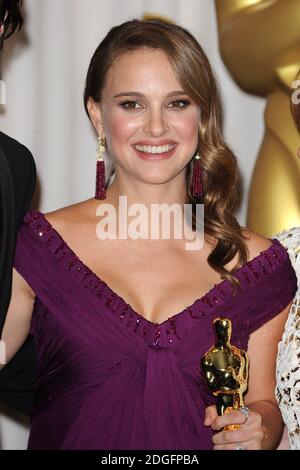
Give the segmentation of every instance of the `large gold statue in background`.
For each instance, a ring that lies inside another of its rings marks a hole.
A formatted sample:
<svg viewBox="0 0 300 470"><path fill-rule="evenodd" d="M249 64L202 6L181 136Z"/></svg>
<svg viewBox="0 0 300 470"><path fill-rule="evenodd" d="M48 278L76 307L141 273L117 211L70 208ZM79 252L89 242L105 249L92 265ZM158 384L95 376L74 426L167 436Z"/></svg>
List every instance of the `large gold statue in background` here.
<svg viewBox="0 0 300 470"><path fill-rule="evenodd" d="M265 122L265 134L256 163L250 189L248 213L248 224L250 228L269 237L285 229L300 225L300 161L297 156L297 149L300 145L300 139L292 119L290 108L291 87L300 68L300 0L216 0L217 18L218 22L220 50L224 63L239 86L247 92L266 97Z"/></svg>

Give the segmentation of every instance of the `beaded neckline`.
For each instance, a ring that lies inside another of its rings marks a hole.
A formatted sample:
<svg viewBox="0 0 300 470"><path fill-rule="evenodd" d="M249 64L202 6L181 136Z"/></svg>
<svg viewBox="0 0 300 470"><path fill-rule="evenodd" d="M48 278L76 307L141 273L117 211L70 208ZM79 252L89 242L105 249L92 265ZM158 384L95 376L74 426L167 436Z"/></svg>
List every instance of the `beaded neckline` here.
<svg viewBox="0 0 300 470"><path fill-rule="evenodd" d="M120 321L126 318L126 325L133 327L134 331L142 336L147 337L152 347L157 348L163 345L167 347L181 338L178 329L179 320L185 317L192 323L209 314L212 308L229 301L234 296L234 289L228 280L223 280L216 284L206 293L181 311L173 315L161 323L155 323L145 318L137 312L103 280L98 276L86 265L79 258L41 212L34 210L29 210L23 220L35 232L37 236L51 252L57 261L64 265L67 271L71 272L79 283L92 292L100 299L104 300L106 306L113 312L119 312ZM274 271L277 265L282 263L288 256L287 252L277 239L271 239L272 245L233 273L239 278L242 289L254 284L257 280Z"/></svg>

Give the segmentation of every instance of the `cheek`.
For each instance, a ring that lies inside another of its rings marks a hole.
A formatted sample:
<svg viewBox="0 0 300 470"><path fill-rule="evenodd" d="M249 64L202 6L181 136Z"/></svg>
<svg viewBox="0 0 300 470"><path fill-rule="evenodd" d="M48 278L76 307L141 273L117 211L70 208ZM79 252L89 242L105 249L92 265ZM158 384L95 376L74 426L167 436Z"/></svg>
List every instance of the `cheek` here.
<svg viewBox="0 0 300 470"><path fill-rule="evenodd" d="M118 114L111 117L110 122L110 134L115 140L115 141L120 143L127 140L136 130L140 125L140 120L136 117L134 118L129 115L122 115Z"/></svg>
<svg viewBox="0 0 300 470"><path fill-rule="evenodd" d="M191 141L198 136L199 122L199 117L195 112L188 114L187 112L184 116L182 115L174 116L172 119L172 124L175 129L182 139L183 140Z"/></svg>

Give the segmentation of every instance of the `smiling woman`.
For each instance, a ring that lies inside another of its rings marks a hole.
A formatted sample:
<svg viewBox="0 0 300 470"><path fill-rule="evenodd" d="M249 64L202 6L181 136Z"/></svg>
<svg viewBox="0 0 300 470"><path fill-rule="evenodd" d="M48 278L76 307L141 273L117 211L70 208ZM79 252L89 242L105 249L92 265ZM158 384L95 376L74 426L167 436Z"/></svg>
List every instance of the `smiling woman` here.
<svg viewBox="0 0 300 470"><path fill-rule="evenodd" d="M189 33L180 27L166 23L161 27L159 21L152 20L143 22L133 21L121 27L113 28L95 51L88 70L84 100L86 110L94 125L99 136L108 136L107 149L115 165L108 179L108 186L115 173L115 166L119 165L117 179L121 178L122 167L127 154L129 159L128 164L137 171L137 161L129 157L128 151L133 144L156 146L175 143L177 147L163 155L167 157L177 155L176 161L167 161L165 167L152 165L145 168L140 166L140 177L144 179L146 170L148 179L153 175L153 181L158 183L178 174L178 180L185 186L184 176L187 182L184 194L185 202L195 205L198 201L206 204L205 218L207 234L212 236L217 242L208 259L210 266L234 283L234 278L226 268L224 261L229 261L237 254L236 268L240 267L247 259L247 254L239 226L232 214L237 203L238 189L238 171L236 158L224 141L221 130L221 109L217 87L209 62L201 47ZM204 195L200 200L193 189L192 171L201 153L201 161ZM137 155L144 160L156 160L147 149L135 149ZM166 134L174 136L175 139L161 140ZM140 84L148 92L143 94ZM152 139L145 140L145 135ZM132 38L135 33L135 44ZM129 83L131 88L125 86Z"/></svg>
<svg viewBox="0 0 300 470"><path fill-rule="evenodd" d="M276 349L291 300L296 290L296 277L285 249L278 241L266 239L238 225L233 213L238 193L238 170L235 156L224 141L221 130L221 111L216 83L208 59L194 37L182 27L164 20L130 20L111 29L95 51L88 70L84 98L85 108L99 138L96 187L96 197L45 215L33 210L25 217L19 234L15 262L13 295L3 334L8 360L14 355L29 331L34 335L38 359L38 382L28 449L266 449L276 447L283 426L274 394ZM132 214L140 203L148 210L160 203L168 207L190 203L195 210L202 201L204 205L204 242L201 250L186 250L184 238L149 239L119 238L106 240L97 238L97 214L105 204L111 204L120 216L119 198L125 195ZM248 391L244 401L250 412L234 411L219 417L200 370L200 358L214 342L212 319L224 315L233 322L232 344L248 352L250 363ZM105 180L104 154L106 150L112 161L113 173ZM240 423L240 429L228 434L222 427Z"/></svg>

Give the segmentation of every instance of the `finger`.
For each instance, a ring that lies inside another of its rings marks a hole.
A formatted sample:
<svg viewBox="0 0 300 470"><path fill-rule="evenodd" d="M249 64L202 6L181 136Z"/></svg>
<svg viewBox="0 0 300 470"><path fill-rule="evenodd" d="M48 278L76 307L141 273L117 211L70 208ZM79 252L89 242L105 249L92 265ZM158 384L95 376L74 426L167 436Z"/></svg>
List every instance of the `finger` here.
<svg viewBox="0 0 300 470"><path fill-rule="evenodd" d="M238 411L232 411L228 413L226 413L220 416L214 421L212 425L212 429L217 430L219 430L228 425L233 424L238 424L242 425L245 424L245 417L242 413L237 410ZM248 423L250 419L250 414L249 412L249 417L247 421Z"/></svg>
<svg viewBox="0 0 300 470"><path fill-rule="evenodd" d="M205 410L205 414L204 425L207 426L211 426L212 424L218 416L217 412L216 407L215 405L209 405Z"/></svg>
<svg viewBox="0 0 300 470"><path fill-rule="evenodd" d="M229 451L236 450L250 450L249 447L245 447L247 446L247 443L244 443L237 442L233 443L220 445L215 445L213 448L213 450L231 450Z"/></svg>
<svg viewBox="0 0 300 470"><path fill-rule="evenodd" d="M261 444L264 438L264 433L261 427L259 427L254 423L250 425L242 425L238 430L230 431L224 430L213 435L212 440L215 445L231 444L236 442L253 441Z"/></svg>
<svg viewBox="0 0 300 470"><path fill-rule="evenodd" d="M237 442L242 442L248 440L249 440L249 433L245 432L240 429L233 431L224 431L226 430L217 433L212 436L212 440L215 445L218 445L233 444Z"/></svg>
<svg viewBox="0 0 300 470"><path fill-rule="evenodd" d="M213 448L213 450L262 450L261 443L253 440L247 440L249 441L244 441L242 442L238 441L234 443L215 445Z"/></svg>

